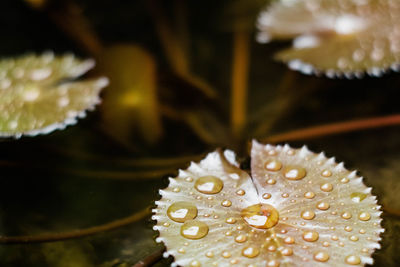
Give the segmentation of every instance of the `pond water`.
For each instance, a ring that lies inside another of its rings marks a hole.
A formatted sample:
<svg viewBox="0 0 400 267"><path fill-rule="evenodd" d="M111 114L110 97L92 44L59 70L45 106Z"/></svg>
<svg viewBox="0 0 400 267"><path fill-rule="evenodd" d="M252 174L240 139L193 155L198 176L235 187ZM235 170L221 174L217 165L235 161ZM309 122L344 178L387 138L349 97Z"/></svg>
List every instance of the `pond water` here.
<svg viewBox="0 0 400 267"><path fill-rule="evenodd" d="M392 115L400 112L399 98L400 74L389 73L380 78L367 77L353 80L308 76L292 71L272 58L276 52L290 44L284 41L261 45L255 41L255 20L266 1L189 1L177 0L162 4L158 1L50 1L49 7L41 8L34 4L42 1L7 1L0 2L0 20L2 27L0 56L9 57L52 50L59 54L72 52L83 58L95 58L99 65L88 76L107 75L112 84L102 92L103 103L74 125L47 135L0 140L1 193L0 198L0 236L41 236L57 239L54 233L66 233L106 224L115 230L95 229L96 234L54 242L36 242L25 244L0 244L0 266L132 266L163 247L154 241L156 235L148 210L159 197L158 190L168 185L168 177L176 176L179 168L186 168L192 160L198 161L207 153L221 147L236 150L244 168L249 168L248 142L253 138L264 140L278 133L337 122ZM278 141L298 148L305 144L313 151L323 151L329 156L336 156L338 162L345 161L347 169L357 169L384 207L382 248L374 253L375 266L396 266L400 259L400 247L396 244L400 233L400 206L397 195L400 188L400 126L389 126L337 134ZM127 217L136 222L113 228L108 223ZM153 266L169 266L171 259L157 259ZM240 91L236 101L231 102L233 87ZM138 220L128 217L139 212L144 215Z"/></svg>

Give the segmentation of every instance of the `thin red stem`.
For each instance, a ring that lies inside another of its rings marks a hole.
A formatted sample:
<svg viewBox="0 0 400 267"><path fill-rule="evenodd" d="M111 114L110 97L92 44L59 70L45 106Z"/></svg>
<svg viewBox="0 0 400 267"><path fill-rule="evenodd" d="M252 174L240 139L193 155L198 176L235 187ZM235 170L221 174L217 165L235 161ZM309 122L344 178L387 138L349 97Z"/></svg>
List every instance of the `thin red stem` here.
<svg viewBox="0 0 400 267"><path fill-rule="evenodd" d="M312 127L291 131L275 135L270 136L263 140L263 141L271 143L278 143L282 142L291 141L303 140L331 135L355 131L366 129L370 129L384 127L389 126L400 125L400 114L378 117L364 119L328 124Z"/></svg>
<svg viewBox="0 0 400 267"><path fill-rule="evenodd" d="M15 244L36 243L51 242L64 240L84 237L107 231L113 230L133 223L138 221L150 215L150 208L148 207L128 217L121 219L116 220L105 224L84 229L73 230L69 232L53 233L42 234L38 235L18 236L0 236L0 244Z"/></svg>

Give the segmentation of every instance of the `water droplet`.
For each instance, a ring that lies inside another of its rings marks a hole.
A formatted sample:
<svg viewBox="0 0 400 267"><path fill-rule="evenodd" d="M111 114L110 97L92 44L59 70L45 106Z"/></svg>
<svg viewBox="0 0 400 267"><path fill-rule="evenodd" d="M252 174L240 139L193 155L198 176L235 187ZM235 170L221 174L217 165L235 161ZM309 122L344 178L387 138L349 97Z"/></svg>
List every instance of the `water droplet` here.
<svg viewBox="0 0 400 267"><path fill-rule="evenodd" d="M230 217L226 219L226 223L231 224L232 224L236 223L236 219L232 217Z"/></svg>
<svg viewBox="0 0 400 267"><path fill-rule="evenodd" d="M262 195L263 199L270 199L271 198L271 194L267 193L265 193Z"/></svg>
<svg viewBox="0 0 400 267"><path fill-rule="evenodd" d="M274 179L268 179L267 182L267 184L272 185L276 184L276 180Z"/></svg>
<svg viewBox="0 0 400 267"><path fill-rule="evenodd" d="M191 177L187 177L186 176L185 181L190 182L194 181L193 180L193 178Z"/></svg>
<svg viewBox="0 0 400 267"><path fill-rule="evenodd" d="M245 191L242 189L240 189L236 191L236 194L240 196L241 196L245 195Z"/></svg>
<svg viewBox="0 0 400 267"><path fill-rule="evenodd" d="M365 234L366 232L366 230L362 229L360 229L359 232L361 234Z"/></svg>
<svg viewBox="0 0 400 267"><path fill-rule="evenodd" d="M290 248L283 248L281 251L282 255L286 256L290 256L293 255L293 250Z"/></svg>
<svg viewBox="0 0 400 267"><path fill-rule="evenodd" d="M326 184L321 185L320 189L325 192L329 192L333 190L333 185L329 183L324 183Z"/></svg>
<svg viewBox="0 0 400 267"><path fill-rule="evenodd" d="M345 226L344 229L345 231L350 232L352 231L352 227L348 226Z"/></svg>
<svg viewBox="0 0 400 267"><path fill-rule="evenodd" d="M180 188L176 187L174 189L173 187L173 192L180 192Z"/></svg>
<svg viewBox="0 0 400 267"><path fill-rule="evenodd" d="M370 220L371 216L368 212L361 212L358 217L359 219L363 221L367 221Z"/></svg>
<svg viewBox="0 0 400 267"><path fill-rule="evenodd" d="M197 221L191 220L192 221L187 221L181 226L181 230L180 231L182 236L189 239L200 239L207 235L209 229L207 225L201 221Z"/></svg>
<svg viewBox="0 0 400 267"><path fill-rule="evenodd" d="M43 68L39 69L36 69L31 72L30 76L31 80L35 81L39 81L43 80L47 78L52 74L52 70L49 68Z"/></svg>
<svg viewBox="0 0 400 267"><path fill-rule="evenodd" d="M24 101L31 102L37 100L40 95L40 92L38 88L32 86L30 87L26 87L24 91L22 96Z"/></svg>
<svg viewBox="0 0 400 267"><path fill-rule="evenodd" d="M329 242L325 241L323 243L324 248L325 247L329 247L330 246Z"/></svg>
<svg viewBox="0 0 400 267"><path fill-rule="evenodd" d="M350 196L353 202L359 203L365 199L367 195L363 193L359 192L355 192L350 195Z"/></svg>
<svg viewBox="0 0 400 267"><path fill-rule="evenodd" d="M305 177L306 175L306 171L304 168L296 166L287 166L284 170L284 176L289 180L299 180Z"/></svg>
<svg viewBox="0 0 400 267"><path fill-rule="evenodd" d="M334 236L331 236L331 238L333 241L337 241L339 239L336 235L332 235Z"/></svg>
<svg viewBox="0 0 400 267"><path fill-rule="evenodd" d="M231 256L230 252L226 251L223 251L222 253L222 257L227 258L231 257Z"/></svg>
<svg viewBox="0 0 400 267"><path fill-rule="evenodd" d="M169 227L171 225L167 222L166 222L164 223L163 224L164 227Z"/></svg>
<svg viewBox="0 0 400 267"><path fill-rule="evenodd" d="M287 237L284 239L284 243L289 244L293 244L294 242L294 238L292 237Z"/></svg>
<svg viewBox="0 0 400 267"><path fill-rule="evenodd" d="M206 253L206 255L209 259L210 258L214 257L214 253L209 251L209 252Z"/></svg>
<svg viewBox="0 0 400 267"><path fill-rule="evenodd" d="M198 210L197 209L194 205L188 202L176 202L169 206L168 211L167 209L167 214L170 219L176 222L182 223L188 220L190 220L194 219L197 215Z"/></svg>
<svg viewBox="0 0 400 267"><path fill-rule="evenodd" d="M249 258L253 258L259 255L260 251L257 247L250 246L248 247L243 248L242 253L242 255Z"/></svg>
<svg viewBox="0 0 400 267"><path fill-rule="evenodd" d="M270 260L269 262L268 260L267 267L279 267L280 264L279 261L275 260Z"/></svg>
<svg viewBox="0 0 400 267"><path fill-rule="evenodd" d="M230 207L232 204L233 203L229 200L223 200L221 203L222 206L226 207Z"/></svg>
<svg viewBox="0 0 400 267"><path fill-rule="evenodd" d="M243 234L239 234L241 235L236 236L235 241L239 243L243 243L243 242L247 241L247 236Z"/></svg>
<svg viewBox="0 0 400 267"><path fill-rule="evenodd" d="M357 265L361 263L361 260L359 256L354 255L350 255L346 257L345 262L348 264L353 265Z"/></svg>
<svg viewBox="0 0 400 267"><path fill-rule="evenodd" d="M304 194L305 198L310 199L314 198L315 197L315 193L313 192L307 192Z"/></svg>
<svg viewBox="0 0 400 267"><path fill-rule="evenodd" d="M271 228L277 224L279 220L279 214L277 210L273 206L266 204L258 204L249 206L241 211L241 216L249 225L258 229L267 229Z"/></svg>
<svg viewBox="0 0 400 267"><path fill-rule="evenodd" d="M326 202L321 202L317 204L317 208L321 210L326 210L330 208L330 204Z"/></svg>
<svg viewBox="0 0 400 267"><path fill-rule="evenodd" d="M273 159L268 161L267 161L264 166L265 166L265 169L269 171L279 171L282 167L282 163L279 161L275 159Z"/></svg>
<svg viewBox="0 0 400 267"><path fill-rule="evenodd" d="M332 172L329 170L324 170L321 174L322 176L327 177L328 177L332 176Z"/></svg>
<svg viewBox="0 0 400 267"><path fill-rule="evenodd" d="M233 265L234 264L236 264L240 261L237 259L233 259L229 262Z"/></svg>
<svg viewBox="0 0 400 267"><path fill-rule="evenodd" d="M191 262L190 265L192 267L200 267L201 265L199 261L197 260L195 260Z"/></svg>
<svg viewBox="0 0 400 267"><path fill-rule="evenodd" d="M319 234L317 232L313 231L308 231L303 233L303 239L308 242L314 242L318 240L319 236Z"/></svg>
<svg viewBox="0 0 400 267"><path fill-rule="evenodd" d="M180 248L179 250L178 248L178 252L182 254L186 253L185 252L185 249L184 248Z"/></svg>
<svg viewBox="0 0 400 267"><path fill-rule="evenodd" d="M316 214L312 211L304 211L301 213L301 217L306 220L310 220L314 219L315 215Z"/></svg>
<svg viewBox="0 0 400 267"><path fill-rule="evenodd" d="M345 219L350 219L352 216L352 214L348 212L343 212L341 215L342 218Z"/></svg>
<svg viewBox="0 0 400 267"><path fill-rule="evenodd" d="M314 260L315 260L319 262L325 262L329 260L329 254L325 252L319 251L321 252L316 252L314 255Z"/></svg>
<svg viewBox="0 0 400 267"><path fill-rule="evenodd" d="M349 179L345 177L341 179L340 182L345 184L346 183L350 182L349 181Z"/></svg>
<svg viewBox="0 0 400 267"><path fill-rule="evenodd" d="M353 235L349 237L349 240L354 241L354 242L359 240L359 238L357 236Z"/></svg>
<svg viewBox="0 0 400 267"><path fill-rule="evenodd" d="M287 193L283 193L281 196L284 198L288 198L289 196L289 194Z"/></svg>
<svg viewBox="0 0 400 267"><path fill-rule="evenodd" d="M199 178L198 178L195 183L195 188L200 192L206 194L214 194L218 193L222 190L223 186L223 184L222 180L214 176L204 176Z"/></svg>
<svg viewBox="0 0 400 267"><path fill-rule="evenodd" d="M230 231L228 231L226 232L225 233L226 236L231 236L232 234L232 232Z"/></svg>

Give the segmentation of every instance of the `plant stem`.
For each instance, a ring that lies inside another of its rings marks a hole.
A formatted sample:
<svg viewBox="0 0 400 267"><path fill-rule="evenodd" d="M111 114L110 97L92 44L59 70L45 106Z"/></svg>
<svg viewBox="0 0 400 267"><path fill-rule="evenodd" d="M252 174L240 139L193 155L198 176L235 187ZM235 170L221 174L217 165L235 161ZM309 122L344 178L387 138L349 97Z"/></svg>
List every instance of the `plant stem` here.
<svg viewBox="0 0 400 267"><path fill-rule="evenodd" d="M176 36L176 32L172 28L170 21L167 18L161 6L162 1L152 0L146 1L151 16L154 22L157 34L159 38L167 59L171 67L178 76L194 86L210 98L216 98L217 93L207 82L193 74L190 70L190 64L187 53L185 49L185 43L180 43L186 36Z"/></svg>
<svg viewBox="0 0 400 267"><path fill-rule="evenodd" d="M17 244L36 243L51 242L71 239L84 237L112 230L131 224L140 220L146 217L151 214L150 207L148 207L128 217L121 219L116 220L105 224L84 229L80 229L69 231L71 232L51 233L38 235L18 236L0 236L0 244Z"/></svg>
<svg viewBox="0 0 400 267"><path fill-rule="evenodd" d="M366 129L370 129L383 127L396 125L400 125L400 113L395 115L376 117L370 118L337 123L327 124L291 131L279 134L273 135L262 140L263 142L276 143L291 141L304 140L314 138L322 137L330 135L343 133L361 130Z"/></svg>
<svg viewBox="0 0 400 267"><path fill-rule="evenodd" d="M155 168L180 166L188 163L192 161L197 161L203 158L204 154L193 155L172 157L166 157L164 158L160 157L154 158L150 157L146 158L138 157L109 157L108 155L102 154L86 153L82 151L77 150L63 149L53 146L47 146L44 148L59 156L65 157L69 159L75 159L81 161L87 161L102 164L119 165L131 167Z"/></svg>
<svg viewBox="0 0 400 267"><path fill-rule="evenodd" d="M235 138L238 138L242 135L244 127L246 123L247 99L249 66L249 56L250 52L249 47L249 33L244 31L235 31L234 35L233 54L232 77L232 88L231 117L232 131Z"/></svg>
<svg viewBox="0 0 400 267"><path fill-rule="evenodd" d="M165 248L163 248L161 249L156 251L145 258L139 261L139 262L132 266L133 267L145 267L153 265L153 264L161 259L162 259L163 252L165 251Z"/></svg>

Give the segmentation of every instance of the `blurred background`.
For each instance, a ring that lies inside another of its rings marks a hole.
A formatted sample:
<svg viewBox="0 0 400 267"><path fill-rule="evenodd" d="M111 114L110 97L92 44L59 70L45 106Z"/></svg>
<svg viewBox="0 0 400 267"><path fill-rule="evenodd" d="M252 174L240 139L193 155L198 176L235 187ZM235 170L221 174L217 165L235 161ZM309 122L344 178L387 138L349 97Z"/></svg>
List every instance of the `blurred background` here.
<svg viewBox="0 0 400 267"><path fill-rule="evenodd" d="M273 53L290 44L281 42L264 45L255 42L255 21L259 12L269 2L258 0L185 1L181 0L104 1L94 0L1 0L0 5L0 24L1 30L0 57L14 57L30 52L42 53L51 49L58 54L71 52L83 58L94 58L98 65L88 76L104 75L110 78L110 85L102 93L103 103L76 125L44 136L0 140L0 242L0 266L133 266L144 258L156 266L169 266L171 259L158 259L163 246L155 244L149 208L158 197L158 190L167 186L167 176L176 176L178 168L186 168L191 160L198 160L219 146L237 151L244 168L248 167L248 142L253 138L266 142L285 143L298 147L305 144L316 153L322 151L346 163L346 168L359 170L385 209L384 222L383 248L374 254L375 266L395 266L400 260L400 247L396 244L400 234L400 203L397 196L400 189L400 127L378 127L348 132L340 129L334 136L328 128L325 134L296 135L289 137L279 134L299 129L361 119L381 116L395 116L400 113L399 99L400 74L391 73L381 78L365 78L361 80L332 79L302 75L273 60ZM7 239L6 236L42 236L42 239ZM74 229L86 229L79 233Z"/></svg>

